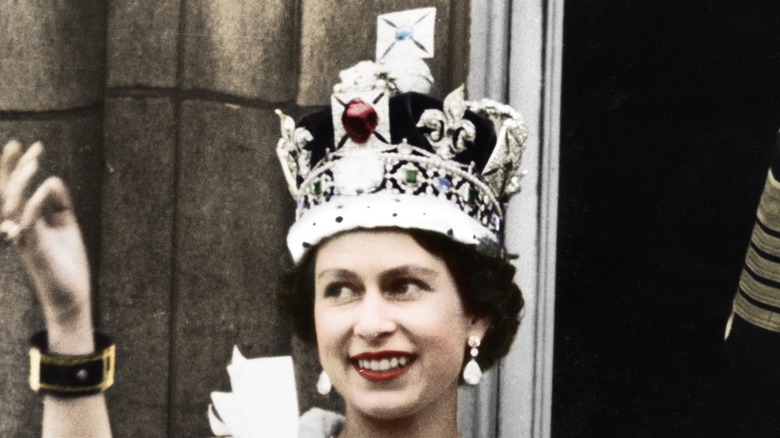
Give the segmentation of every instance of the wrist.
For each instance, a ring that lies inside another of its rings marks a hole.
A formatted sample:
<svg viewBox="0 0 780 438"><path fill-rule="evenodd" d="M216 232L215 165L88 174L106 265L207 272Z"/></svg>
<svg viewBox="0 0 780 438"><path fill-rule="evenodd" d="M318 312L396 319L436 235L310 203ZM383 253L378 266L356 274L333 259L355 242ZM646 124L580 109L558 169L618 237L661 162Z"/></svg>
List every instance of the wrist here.
<svg viewBox="0 0 780 438"><path fill-rule="evenodd" d="M91 313L87 308L87 311L80 312L76 315L72 314L66 317L58 316L47 318L48 344L49 351L53 353L67 355L74 355L91 353L95 350L93 326L91 319Z"/></svg>
<svg viewBox="0 0 780 438"><path fill-rule="evenodd" d="M54 329L61 328L63 332L75 328L80 328L86 325L91 325L91 289L88 284L84 284L80 281L62 281L55 284L50 281L41 280L40 276L32 275L33 281L40 303L47 329Z"/></svg>

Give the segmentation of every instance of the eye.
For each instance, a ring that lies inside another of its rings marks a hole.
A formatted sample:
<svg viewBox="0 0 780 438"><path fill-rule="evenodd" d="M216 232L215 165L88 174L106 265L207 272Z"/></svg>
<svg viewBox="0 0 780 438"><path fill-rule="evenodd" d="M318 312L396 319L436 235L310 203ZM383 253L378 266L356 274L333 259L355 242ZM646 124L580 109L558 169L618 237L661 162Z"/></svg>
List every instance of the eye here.
<svg viewBox="0 0 780 438"><path fill-rule="evenodd" d="M341 299L347 299L354 298L358 296L358 292L356 288L348 284L342 283L335 283L327 286L324 291L324 297L328 298Z"/></svg>
<svg viewBox="0 0 780 438"><path fill-rule="evenodd" d="M420 280L412 278L402 278L391 282L388 288L388 293L394 297L401 298L413 298L419 293L432 290L428 284Z"/></svg>

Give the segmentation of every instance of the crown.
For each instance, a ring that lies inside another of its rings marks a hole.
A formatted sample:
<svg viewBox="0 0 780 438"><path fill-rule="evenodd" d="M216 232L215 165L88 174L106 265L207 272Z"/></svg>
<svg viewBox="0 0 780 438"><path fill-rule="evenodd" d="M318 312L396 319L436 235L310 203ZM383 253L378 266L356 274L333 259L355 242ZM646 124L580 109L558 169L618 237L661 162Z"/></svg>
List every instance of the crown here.
<svg viewBox="0 0 780 438"><path fill-rule="evenodd" d="M334 87L330 108L304 117L297 126L293 119L279 111L282 135L277 145L277 152L290 192L297 203L296 220L288 235L288 246L295 260L299 259L309 247L336 233L357 228L397 227L426 229L446 234L459 241L477 245L488 253L501 253L506 201L519 190L522 173L518 169L528 131L520 115L510 107L490 100L466 101L463 85L447 95L443 102L427 95L433 82L429 69L422 58L433 56L433 26L436 8L425 8L378 16L377 61L364 61L340 73L341 82Z"/></svg>

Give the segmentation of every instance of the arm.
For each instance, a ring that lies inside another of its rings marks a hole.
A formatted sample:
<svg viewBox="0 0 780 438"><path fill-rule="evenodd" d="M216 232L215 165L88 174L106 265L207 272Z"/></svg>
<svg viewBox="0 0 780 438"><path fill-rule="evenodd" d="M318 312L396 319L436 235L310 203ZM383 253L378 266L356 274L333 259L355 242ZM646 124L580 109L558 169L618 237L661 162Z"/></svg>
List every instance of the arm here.
<svg viewBox="0 0 780 438"><path fill-rule="evenodd" d="M48 332L50 352L62 355L86 354L94 351L90 293L90 279L86 252L70 199L62 180L56 177L47 178L27 200L24 193L38 169L42 146L38 142L23 153L20 143L12 141L4 146L0 166L0 189L3 219L0 229L17 249L36 290ZM102 394L72 398L63 398L47 395L43 397L43 437L111 437L105 400Z"/></svg>

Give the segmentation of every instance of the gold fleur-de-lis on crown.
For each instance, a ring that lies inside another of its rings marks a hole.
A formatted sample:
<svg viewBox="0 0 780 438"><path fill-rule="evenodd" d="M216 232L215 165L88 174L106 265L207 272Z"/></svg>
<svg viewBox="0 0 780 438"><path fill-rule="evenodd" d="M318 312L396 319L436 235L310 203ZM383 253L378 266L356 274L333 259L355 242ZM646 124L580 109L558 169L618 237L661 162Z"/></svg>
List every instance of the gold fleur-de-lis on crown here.
<svg viewBox="0 0 780 438"><path fill-rule="evenodd" d="M431 129L425 136L438 155L444 159L451 159L459 153L465 150L467 142L471 142L475 139L476 129L472 122L463 118L467 105L464 99L464 87L463 84L447 96L443 103L443 111L428 109L423 112L416 126Z"/></svg>

